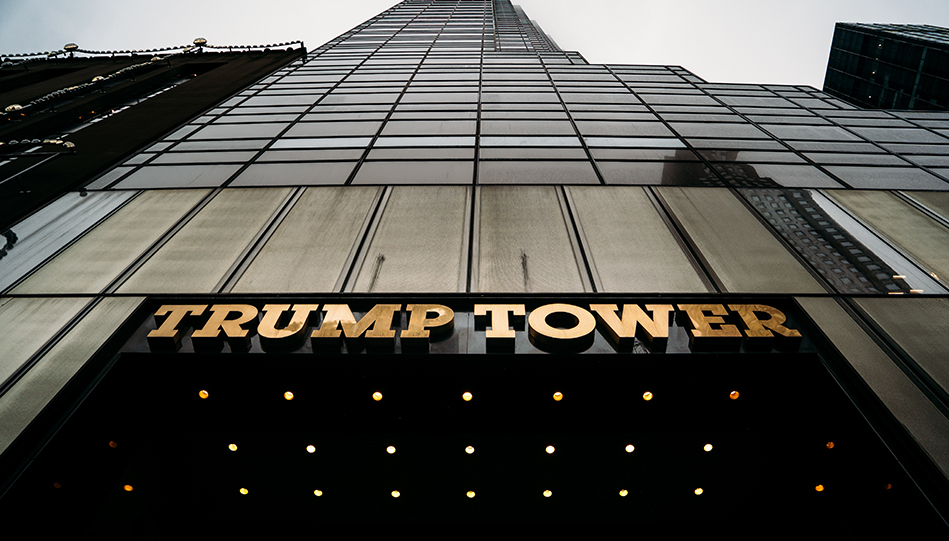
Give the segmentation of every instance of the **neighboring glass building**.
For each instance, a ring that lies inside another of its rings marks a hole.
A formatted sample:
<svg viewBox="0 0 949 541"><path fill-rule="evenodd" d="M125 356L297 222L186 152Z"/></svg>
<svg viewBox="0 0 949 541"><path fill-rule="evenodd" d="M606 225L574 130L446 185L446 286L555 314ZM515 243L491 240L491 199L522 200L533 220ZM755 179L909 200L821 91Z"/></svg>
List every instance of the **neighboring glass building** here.
<svg viewBox="0 0 949 541"><path fill-rule="evenodd" d="M888 109L928 110L949 110L949 29L927 25L836 23L824 85L824 91L861 107Z"/></svg>
<svg viewBox="0 0 949 541"><path fill-rule="evenodd" d="M509 0L404 1L208 109L123 162L11 227L19 238L0 262L0 467L5 505L23 512L41 507L93 532L121 526L142 532L179 533L198 521L240 531L247 525L303 526L315 521L624 521L667 531L725 526L742 535L868 535L945 529L949 498L949 344L944 333L949 308L949 114L863 109L807 86L709 83L679 66L597 65L562 49Z"/></svg>

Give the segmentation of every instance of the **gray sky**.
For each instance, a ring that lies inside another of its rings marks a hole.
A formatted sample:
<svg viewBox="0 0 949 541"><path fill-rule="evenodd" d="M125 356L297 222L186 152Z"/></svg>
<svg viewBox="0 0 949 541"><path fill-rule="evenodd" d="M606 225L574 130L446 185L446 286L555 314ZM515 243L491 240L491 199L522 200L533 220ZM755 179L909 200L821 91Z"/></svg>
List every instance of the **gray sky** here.
<svg viewBox="0 0 949 541"><path fill-rule="evenodd" d="M822 85L835 21L933 24L949 27L949 1L941 0L667 0L647 2L607 0L522 0L518 2L565 50L578 50L592 63L678 64L711 81ZM271 0L250 2L245 0L165 0L147 3L135 0L0 0L0 54L54 50L71 41L87 49L143 49L189 43L199 35L216 44L257 44L303 39L310 50L394 4L396 0Z"/></svg>

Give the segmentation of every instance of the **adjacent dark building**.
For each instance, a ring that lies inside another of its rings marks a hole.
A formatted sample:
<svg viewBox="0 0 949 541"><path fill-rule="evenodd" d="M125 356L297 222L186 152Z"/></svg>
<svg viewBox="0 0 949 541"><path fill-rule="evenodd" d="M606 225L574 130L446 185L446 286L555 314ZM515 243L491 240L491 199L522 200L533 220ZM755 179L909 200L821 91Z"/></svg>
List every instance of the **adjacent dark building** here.
<svg viewBox="0 0 949 541"><path fill-rule="evenodd" d="M945 531L949 508L949 340L949 116L940 112L865 109L809 86L711 83L679 66L590 64L579 52L564 51L509 0L423 0L402 2L312 51L181 56L153 67L176 81L175 63L228 61L66 138L52 128L25 135L29 116L7 122L17 134L7 184L48 193L12 207L5 255L0 268L0 510L25 515L39 509L80 531L179 536L191 533L313 532L313 522L629 522L640 532L725 531L739 537L879 536ZM31 170L31 152L59 152ZM18 104L44 91L22 92ZM73 148L42 140L78 141Z"/></svg>
<svg viewBox="0 0 949 541"><path fill-rule="evenodd" d="M949 110L949 29L927 25L878 24L857 23L836 23L824 85L824 91L858 106L875 109L930 110Z"/></svg>

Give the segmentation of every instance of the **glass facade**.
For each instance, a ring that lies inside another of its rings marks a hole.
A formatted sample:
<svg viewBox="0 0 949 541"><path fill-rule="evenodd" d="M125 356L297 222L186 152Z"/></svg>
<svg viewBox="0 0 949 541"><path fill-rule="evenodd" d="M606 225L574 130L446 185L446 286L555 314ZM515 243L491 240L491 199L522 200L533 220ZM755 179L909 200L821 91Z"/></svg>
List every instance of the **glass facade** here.
<svg viewBox="0 0 949 541"><path fill-rule="evenodd" d="M927 499L925 519L943 527L949 468L949 391L945 371L949 256L949 118L943 113L858 108L828 92L805 86L711 83L679 66L597 65L561 48L509 0L412 0L399 3L206 111L11 228L18 238L0 261L0 321L4 321L0 414L0 461L33 456L24 442L43 441L56 395L80 402L90 392L89 411L106 412L102 396L121 397L114 379L163 362L173 364L190 386L216 380L205 364L230 372L225 352L242 352L238 365L270 392L280 390L280 377L252 365L267 365L265 333L208 354L197 341L177 354L143 354L144 335L162 322L150 315L163 305L253 304L354 303L399 306L403 337L411 303L454 306L456 330L441 344L459 364L485 362L499 378L535 344L520 327L515 349L494 358L485 342L477 303L526 304L531 312L544 302L587 306L680 303L668 349L660 353L638 335L632 353L647 353L649 368L623 366L599 384L582 366L593 355L557 355L556 371L530 359L510 380L529 386L535 374L549 386L578 379L579 396L646 391L626 378L652 378L699 390L701 376L726 386L732 380L701 366L686 339L685 306L781 305L809 334L800 361L838 366L812 381L797 365L798 357L740 346L741 354L712 354L750 389L774 388L789 399L810 392L781 382L780 360L793 382L846 393L824 412L798 411L846 424L868 416L874 431L851 441L884 441L907 466L892 469L911 495L893 504L874 502L887 517ZM496 419L509 439L492 439L490 445L528 446L559 430L552 414L504 400L482 418L438 416L448 428L398 428L352 414L370 432L406 442L395 457L470 432L492 432L485 419ZM409 386L442 373L437 366L386 368L384 355L356 375L341 367L300 369L305 376L343 378L333 393L397 381ZM739 434L745 421L682 421L689 413L677 409L643 430L642 441L661 441L671 449L694 434ZM445 517L461 520L651 520L604 503L601 514L546 514L534 502L520 514L489 507L480 516L445 507ZM586 464L606 459L594 452L598 441L577 417L566 420L565 450L576 443ZM656 505L657 520L674 521L672 508L704 521L728 502L699 510L670 496ZM782 504L803 513L821 480L803 475ZM689 463L682 477L706 480L704 502L730 480ZM739 437L749 451L732 455L725 469L768 460L766 451ZM397 510L374 513L364 500L358 513L342 512L342 520L401 520ZM292 434L311 429L275 423L274 446L306 446ZM628 357L629 351L599 336L584 351ZM353 450L387 439L352 434L327 420ZM542 495L546 470L529 470L519 485ZM432 486L450 485L465 466L448 464ZM202 413L195 416L242 435L238 424ZM501 460L477 475L516 476ZM369 468L395 485L412 483L375 464ZM588 490L565 462L568 490ZM229 444L210 426L211 441L195 442L202 449ZM811 438L833 437L822 427L788 432ZM48 497L25 487L30 473L10 493ZM797 413L782 410L764 424L792 419ZM128 479L102 508L117 514L115 503ZM855 504L847 512L863 518L872 508ZM635 491L632 477L610 493ZM432 519L415 507L405 520ZM252 411L238 408L251 424L261 422ZM867 464L894 460L887 450ZM75 424L93 418L79 407ZM345 483L337 471L324 486ZM296 324L316 329L315 315ZM756 507L767 520L788 520ZM609 413L595 430L611 430ZM691 499L703 487L683 485ZM170 402L168 412L193 415ZM131 463L150 464L141 451ZM335 406L313 402L313 412Z"/></svg>
<svg viewBox="0 0 949 541"><path fill-rule="evenodd" d="M833 39L824 86L825 92L863 107L922 110L949 110L949 29L927 25L847 23L837 23ZM867 124L871 126L887 126L896 124Z"/></svg>

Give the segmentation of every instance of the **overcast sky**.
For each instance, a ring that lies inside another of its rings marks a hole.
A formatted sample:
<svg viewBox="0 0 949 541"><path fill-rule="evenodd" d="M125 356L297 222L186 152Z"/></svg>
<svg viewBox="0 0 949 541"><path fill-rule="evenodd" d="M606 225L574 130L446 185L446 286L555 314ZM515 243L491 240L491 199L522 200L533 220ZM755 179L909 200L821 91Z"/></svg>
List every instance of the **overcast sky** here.
<svg viewBox="0 0 949 541"><path fill-rule="evenodd" d="M630 0L522 0L518 2L563 49L580 51L591 63L679 64L709 81L812 85L821 88L835 21L931 24L949 27L949 0L667 0L647 2ZM252 44L304 40L310 50L394 4L396 0L257 0L164 0L156 3L131 0L0 0L0 54L56 50L71 41L87 49L143 49L188 43L200 35L215 44Z"/></svg>

